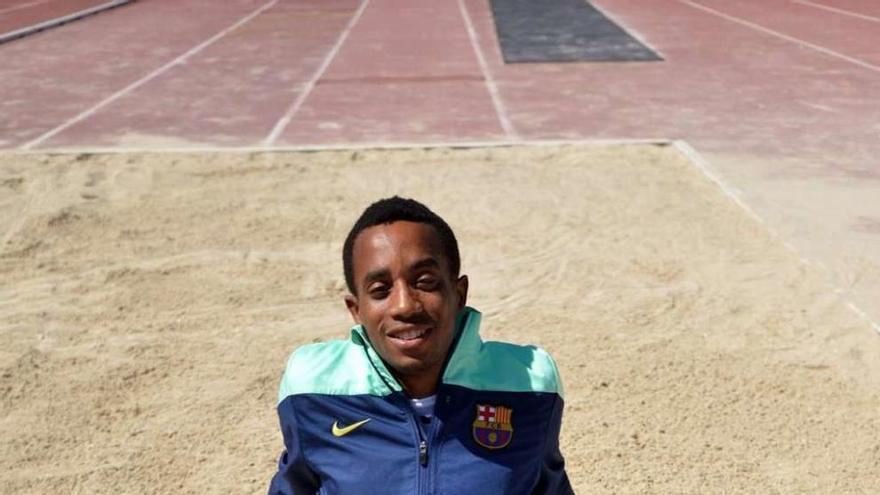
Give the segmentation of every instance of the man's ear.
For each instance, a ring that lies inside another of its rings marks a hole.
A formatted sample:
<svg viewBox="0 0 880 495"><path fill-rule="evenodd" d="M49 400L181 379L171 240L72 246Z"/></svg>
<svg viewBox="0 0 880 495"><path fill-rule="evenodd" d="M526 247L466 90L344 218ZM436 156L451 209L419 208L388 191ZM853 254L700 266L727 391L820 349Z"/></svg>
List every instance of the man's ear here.
<svg viewBox="0 0 880 495"><path fill-rule="evenodd" d="M467 296L469 284L468 278L466 275L462 275L457 279L455 289L459 297L458 306L459 310L463 309L467 303Z"/></svg>
<svg viewBox="0 0 880 495"><path fill-rule="evenodd" d="M345 303L355 323L359 325L362 324L359 314L359 304L356 295L349 294L344 297Z"/></svg>

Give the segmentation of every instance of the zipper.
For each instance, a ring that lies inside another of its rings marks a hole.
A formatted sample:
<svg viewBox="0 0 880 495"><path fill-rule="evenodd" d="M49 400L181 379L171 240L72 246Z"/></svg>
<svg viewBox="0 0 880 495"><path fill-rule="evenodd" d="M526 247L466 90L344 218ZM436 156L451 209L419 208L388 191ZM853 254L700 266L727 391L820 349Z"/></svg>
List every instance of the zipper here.
<svg viewBox="0 0 880 495"><path fill-rule="evenodd" d="M427 467L428 463L428 446L426 440L422 439L419 446L419 462L422 467Z"/></svg>
<svg viewBox="0 0 880 495"><path fill-rule="evenodd" d="M429 465L431 458L437 455L432 453L431 446L436 444L442 427L442 423L438 416L439 404L439 400L435 406L434 413L429 430L425 431L420 419L410 407L409 403L404 399L402 403L414 431L418 449L418 460L417 475L418 495L429 495L432 491L432 474L436 469L436 460L433 466ZM447 394L441 392L440 388L437 389L438 399L443 398L448 405L449 398Z"/></svg>
<svg viewBox="0 0 880 495"><path fill-rule="evenodd" d="M419 423L419 419L413 414L410 414L409 417L415 431L418 444L417 488L417 494L422 495L428 495L428 479L429 475L428 466L428 442L422 427Z"/></svg>
<svg viewBox="0 0 880 495"><path fill-rule="evenodd" d="M422 442L424 446L424 476L425 480L424 485L426 494L436 493L436 487L433 482L437 475L441 451L439 449L441 436L444 425L440 414L445 407L441 402L449 403L449 399L441 384L436 391L437 399L433 413L433 417L431 421L430 428Z"/></svg>
<svg viewBox="0 0 880 495"><path fill-rule="evenodd" d="M419 423L419 420L411 409L408 403L403 399L401 404L410 423L413 429L414 437L416 441L418 456L417 475L416 479L417 483L417 495L428 494L427 485L428 474L427 470L428 464L428 442L422 427Z"/></svg>
<svg viewBox="0 0 880 495"><path fill-rule="evenodd" d="M428 434L428 438L422 442L424 445L424 457L425 461L423 465L425 482L424 481L425 494L435 493L436 488L434 486L433 479L435 478L438 467L439 454L438 445L438 438L442 425L439 418L436 415L436 406L435 409L435 414L432 420L431 428ZM430 458L429 456L429 446L432 449ZM428 463L432 458L433 460L430 465Z"/></svg>

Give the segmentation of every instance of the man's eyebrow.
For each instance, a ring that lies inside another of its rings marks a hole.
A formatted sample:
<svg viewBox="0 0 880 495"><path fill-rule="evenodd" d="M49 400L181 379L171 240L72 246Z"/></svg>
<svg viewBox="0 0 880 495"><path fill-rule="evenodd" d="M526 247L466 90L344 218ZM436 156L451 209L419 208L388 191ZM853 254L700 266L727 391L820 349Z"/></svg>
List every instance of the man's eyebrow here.
<svg viewBox="0 0 880 495"><path fill-rule="evenodd" d="M441 266L438 260L432 257L429 257L415 262L408 267L409 272L427 268L440 268ZM367 285L374 281L383 279L388 277L390 273L389 268L379 268L367 273L363 278L363 285Z"/></svg>
<svg viewBox="0 0 880 495"><path fill-rule="evenodd" d="M432 257L430 257L418 261L414 263L409 266L409 270L413 271L426 268L440 268L440 264L438 260Z"/></svg>
<svg viewBox="0 0 880 495"><path fill-rule="evenodd" d="M364 276L363 281L365 286L373 281L385 278L389 275L390 271L386 268L380 268L369 272Z"/></svg>

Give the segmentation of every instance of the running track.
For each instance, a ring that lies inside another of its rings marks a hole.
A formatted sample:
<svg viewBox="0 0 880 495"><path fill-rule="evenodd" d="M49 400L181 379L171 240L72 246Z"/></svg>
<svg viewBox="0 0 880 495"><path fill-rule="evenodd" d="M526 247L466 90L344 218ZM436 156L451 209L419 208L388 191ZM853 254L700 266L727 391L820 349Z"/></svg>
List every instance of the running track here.
<svg viewBox="0 0 880 495"><path fill-rule="evenodd" d="M487 0L299 0L275 1L144 0L0 47L0 147L10 150L222 148L254 148L423 143L577 140L681 139L699 152L702 164L721 177L728 193L742 200L804 259L827 268L847 299L856 302L877 322L880 318L880 3L872 0L603 0L594 3L665 56L666 62L603 64L502 64ZM12 1L0 3L0 24L25 10L2 12Z"/></svg>

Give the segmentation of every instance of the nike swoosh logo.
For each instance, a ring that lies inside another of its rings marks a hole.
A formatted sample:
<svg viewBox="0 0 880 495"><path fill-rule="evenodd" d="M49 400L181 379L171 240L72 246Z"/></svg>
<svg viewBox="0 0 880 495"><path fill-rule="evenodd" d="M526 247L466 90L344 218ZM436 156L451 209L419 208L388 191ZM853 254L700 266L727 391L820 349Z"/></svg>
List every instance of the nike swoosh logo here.
<svg viewBox="0 0 880 495"><path fill-rule="evenodd" d="M345 427L340 428L336 420L332 426L332 434L336 437L340 437L345 436L369 421L370 421L370 417L361 421L357 422Z"/></svg>

